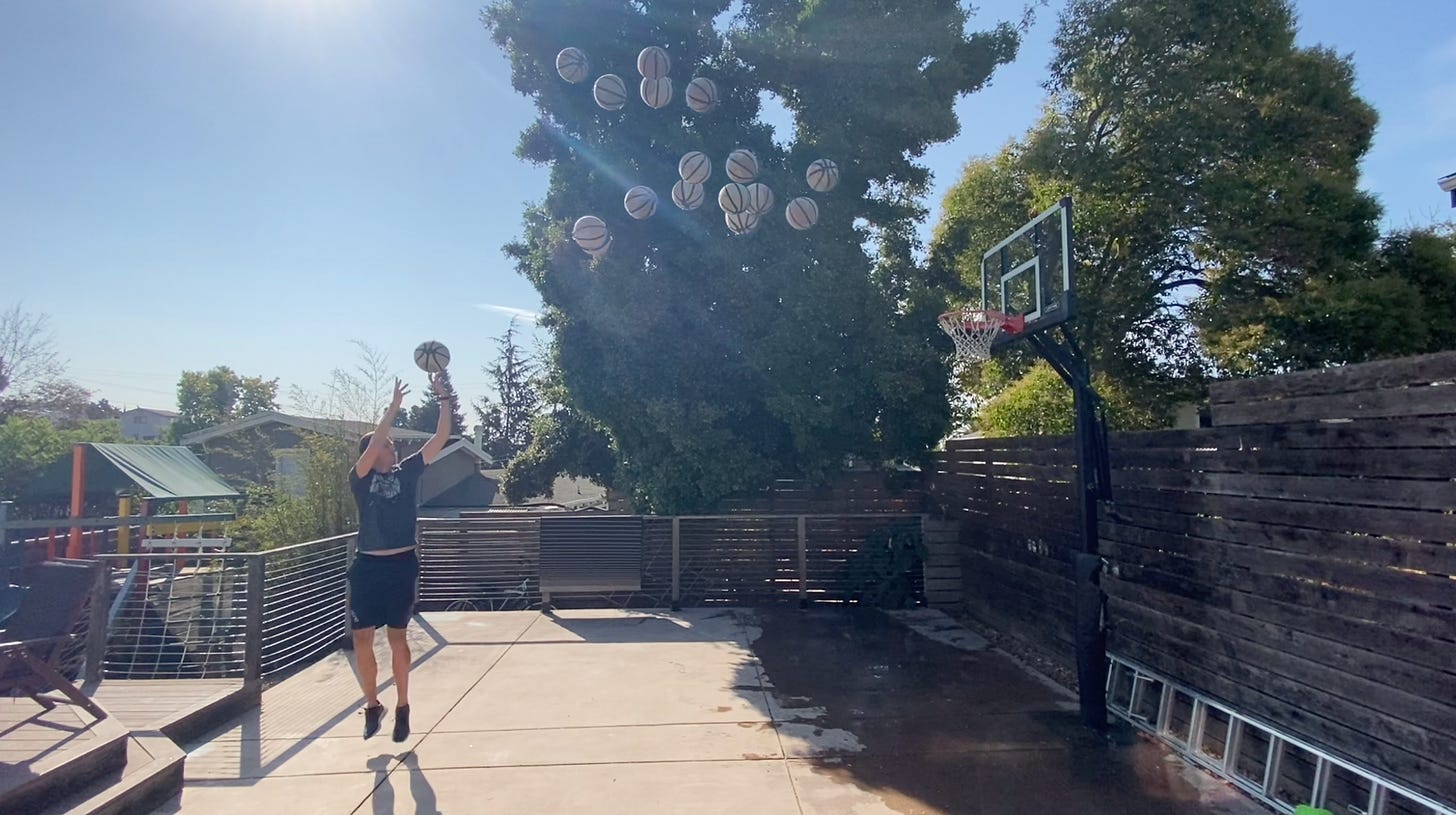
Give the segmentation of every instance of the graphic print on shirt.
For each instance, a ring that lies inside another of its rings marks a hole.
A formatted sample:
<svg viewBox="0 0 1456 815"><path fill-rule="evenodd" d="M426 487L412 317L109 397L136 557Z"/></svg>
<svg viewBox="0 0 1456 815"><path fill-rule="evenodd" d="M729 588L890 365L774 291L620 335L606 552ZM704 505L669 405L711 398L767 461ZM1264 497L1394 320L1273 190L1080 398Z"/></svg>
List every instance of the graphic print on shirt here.
<svg viewBox="0 0 1456 815"><path fill-rule="evenodd" d="M397 475L392 472L387 474L373 474L369 491L371 495L386 500L394 500L401 491L401 484Z"/></svg>

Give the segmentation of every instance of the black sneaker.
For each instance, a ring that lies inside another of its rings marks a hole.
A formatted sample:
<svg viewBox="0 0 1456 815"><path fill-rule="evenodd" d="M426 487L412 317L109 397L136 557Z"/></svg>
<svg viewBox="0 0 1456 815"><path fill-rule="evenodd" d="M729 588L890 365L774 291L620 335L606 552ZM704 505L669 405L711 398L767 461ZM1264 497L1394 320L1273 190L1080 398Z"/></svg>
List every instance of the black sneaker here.
<svg viewBox="0 0 1456 815"><path fill-rule="evenodd" d="M405 705L396 708L393 732L393 741L398 743L406 740L410 735L409 712L409 706Z"/></svg>
<svg viewBox="0 0 1456 815"><path fill-rule="evenodd" d="M385 707L380 703L370 707L366 707L364 711L364 739L368 739L377 733L380 729L385 711Z"/></svg>

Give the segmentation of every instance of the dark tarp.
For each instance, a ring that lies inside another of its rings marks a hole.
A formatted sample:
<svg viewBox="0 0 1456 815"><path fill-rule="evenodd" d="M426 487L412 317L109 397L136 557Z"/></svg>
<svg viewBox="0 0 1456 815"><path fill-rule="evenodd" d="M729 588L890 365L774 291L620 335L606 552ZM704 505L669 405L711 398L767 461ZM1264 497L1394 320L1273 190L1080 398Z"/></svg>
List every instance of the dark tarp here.
<svg viewBox="0 0 1456 815"><path fill-rule="evenodd" d="M241 497L237 490L227 484L188 448L177 446L90 443L85 445L85 491L89 500L102 499L139 487L144 495L157 500L228 499ZM26 499L49 501L70 501L72 454L68 451L62 459L48 466L23 494Z"/></svg>

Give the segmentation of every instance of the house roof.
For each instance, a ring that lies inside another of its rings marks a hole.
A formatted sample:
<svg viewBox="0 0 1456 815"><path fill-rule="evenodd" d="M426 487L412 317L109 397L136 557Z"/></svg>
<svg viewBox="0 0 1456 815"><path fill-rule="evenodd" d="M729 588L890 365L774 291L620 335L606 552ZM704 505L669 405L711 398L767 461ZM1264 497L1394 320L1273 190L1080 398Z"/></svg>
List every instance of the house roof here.
<svg viewBox="0 0 1456 815"><path fill-rule="evenodd" d="M146 495L154 499L171 500L241 497L238 491L227 484L188 448L177 446L90 443L85 445L85 483L87 496L109 497L134 485L141 488ZM71 491L72 456L70 451L47 467L25 490L26 497L43 500L52 500L69 496Z"/></svg>
<svg viewBox="0 0 1456 815"><path fill-rule="evenodd" d="M137 413L147 413L167 418L177 418L180 414L175 411L142 407L136 407L123 411L122 415Z"/></svg>
<svg viewBox="0 0 1456 815"><path fill-rule="evenodd" d="M180 442L185 445L201 444L213 439L248 429L275 423L322 435L342 435L356 438L375 429L375 425L367 422L333 418L297 416L276 411L264 411L244 418L227 422L188 434L181 438ZM396 440L415 440L422 441L428 439L433 434L394 427L389 435Z"/></svg>
<svg viewBox="0 0 1456 815"><path fill-rule="evenodd" d="M495 462L493 458L474 444L471 440L463 437L449 444L442 450L437 459L442 459L457 452L465 454L475 458L481 463L487 466L494 466Z"/></svg>

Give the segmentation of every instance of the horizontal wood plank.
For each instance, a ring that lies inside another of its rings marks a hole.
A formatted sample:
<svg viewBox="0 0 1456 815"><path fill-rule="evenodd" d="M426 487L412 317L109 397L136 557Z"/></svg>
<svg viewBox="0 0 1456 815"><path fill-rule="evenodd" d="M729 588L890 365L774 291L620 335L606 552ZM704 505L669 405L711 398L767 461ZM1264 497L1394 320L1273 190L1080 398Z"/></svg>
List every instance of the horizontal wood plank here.
<svg viewBox="0 0 1456 815"><path fill-rule="evenodd" d="M1360 390L1390 389L1456 380L1456 351L1428 355L1363 363L1256 378L1224 380L1210 384L1210 402L1216 405L1282 398L1321 395Z"/></svg>
<svg viewBox="0 0 1456 815"><path fill-rule="evenodd" d="M1214 426L1225 426L1384 417L1448 415L1456 412L1456 384L1418 386L1400 389L1359 391L1285 399L1215 405L1213 409Z"/></svg>

